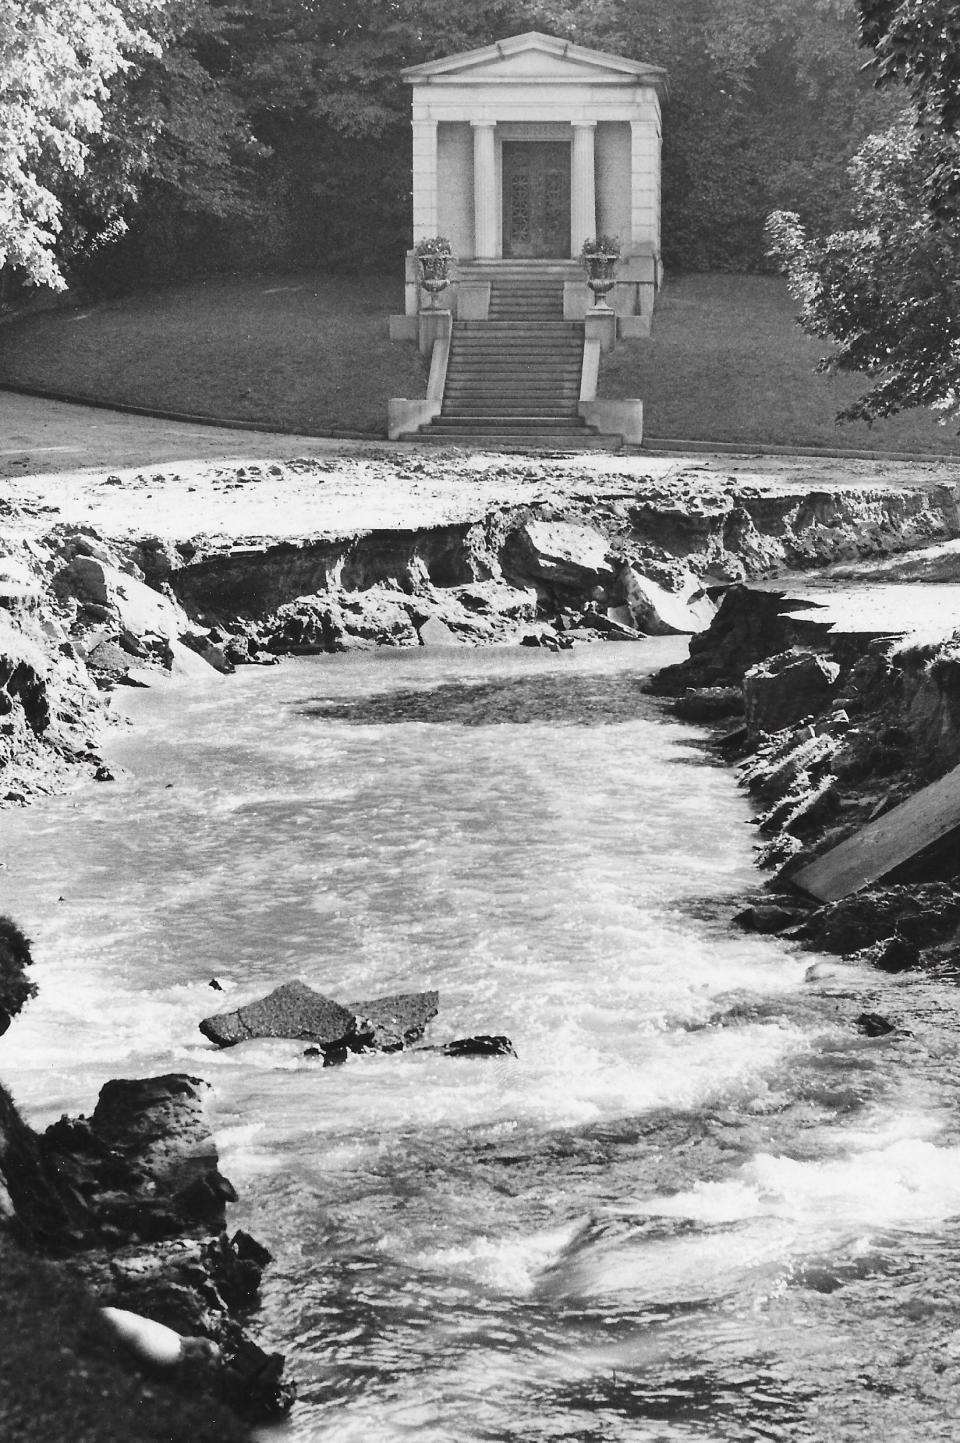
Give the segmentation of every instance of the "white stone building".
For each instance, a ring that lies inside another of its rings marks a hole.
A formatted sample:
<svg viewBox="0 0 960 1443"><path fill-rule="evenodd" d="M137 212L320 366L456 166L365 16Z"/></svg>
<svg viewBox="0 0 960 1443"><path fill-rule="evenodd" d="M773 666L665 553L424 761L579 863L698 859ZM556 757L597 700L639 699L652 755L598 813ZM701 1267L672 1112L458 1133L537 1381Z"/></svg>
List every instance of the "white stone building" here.
<svg viewBox="0 0 960 1443"><path fill-rule="evenodd" d="M645 335L660 278L660 201L661 97L666 85L666 73L657 67L592 50L533 31L475 50L412 67L402 73L413 90L413 241L439 235L449 239L458 262L459 283L444 300L463 318L483 319L497 272L512 265L554 275L564 283L564 315L582 318L591 300L577 261L584 240L602 233L619 237L623 253L611 302L618 315L620 335ZM406 322L396 317L393 334L410 334L421 303L413 253L407 259Z"/></svg>

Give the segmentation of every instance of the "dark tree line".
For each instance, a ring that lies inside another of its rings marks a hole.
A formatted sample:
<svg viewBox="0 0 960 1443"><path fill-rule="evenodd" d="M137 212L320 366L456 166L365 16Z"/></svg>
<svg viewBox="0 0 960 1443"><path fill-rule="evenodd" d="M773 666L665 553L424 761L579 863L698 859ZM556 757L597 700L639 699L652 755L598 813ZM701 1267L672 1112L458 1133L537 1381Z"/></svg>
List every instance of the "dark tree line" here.
<svg viewBox="0 0 960 1443"><path fill-rule="evenodd" d="M878 88L907 102L895 124L868 139L850 164L853 217L841 228L817 227L794 209L774 214L769 225L771 252L786 272L806 332L832 341L833 349L820 364L823 370L862 372L872 381L866 395L844 414L844 418L869 420L918 405L933 408L947 421L960 421L960 18L955 0L859 0L861 41L868 56L866 71Z"/></svg>
<svg viewBox="0 0 960 1443"><path fill-rule="evenodd" d="M900 103L896 95L878 92L861 72L854 0L648 0L347 0L84 0L111 40L80 115L67 95L61 121L85 154L71 166L49 138L34 145L27 178L54 199L57 211L34 215L33 258L41 251L66 274L107 285L193 274L216 261L222 265L318 264L339 270L396 266L408 241L410 168L409 89L399 80L402 67L533 28L666 67L672 88L664 117L664 246L666 263L675 269L754 270L766 266L762 227L770 210L790 210L820 232L847 221L852 198L846 166L867 135L888 125ZM0 0L0 74L15 60L21 0ZM54 28L76 7L70 0L32 0ZM0 230L0 254L30 273L29 256ZM0 121L8 97L0 82ZM88 63L77 37L78 66Z"/></svg>

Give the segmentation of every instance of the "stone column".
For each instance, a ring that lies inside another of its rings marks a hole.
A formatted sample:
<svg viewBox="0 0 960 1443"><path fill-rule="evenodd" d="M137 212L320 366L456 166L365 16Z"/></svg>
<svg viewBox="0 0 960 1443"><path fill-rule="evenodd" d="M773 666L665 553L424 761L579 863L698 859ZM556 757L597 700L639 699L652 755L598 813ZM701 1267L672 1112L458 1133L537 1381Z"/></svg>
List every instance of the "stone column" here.
<svg viewBox="0 0 960 1443"><path fill-rule="evenodd" d="M414 120L412 124L413 138L413 242L438 234L437 137L437 122L432 120Z"/></svg>
<svg viewBox="0 0 960 1443"><path fill-rule="evenodd" d="M571 168L571 246L573 256L578 255L586 239L596 236L597 217L595 175L595 136L596 122L575 122L573 124L573 138Z"/></svg>
<svg viewBox="0 0 960 1443"><path fill-rule="evenodd" d="M484 259L495 258L498 252L497 235L496 173L495 160L495 121L480 120L471 122L473 132L475 257Z"/></svg>

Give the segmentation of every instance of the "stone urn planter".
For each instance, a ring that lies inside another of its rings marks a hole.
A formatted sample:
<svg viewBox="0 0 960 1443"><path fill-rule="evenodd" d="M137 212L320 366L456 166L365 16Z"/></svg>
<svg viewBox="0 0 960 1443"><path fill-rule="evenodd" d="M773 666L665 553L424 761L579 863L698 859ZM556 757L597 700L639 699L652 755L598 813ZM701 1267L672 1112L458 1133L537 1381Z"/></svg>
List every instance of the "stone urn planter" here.
<svg viewBox="0 0 960 1443"><path fill-rule="evenodd" d="M451 269L454 258L449 242L444 237L434 237L419 241L414 249L418 265L420 287L430 296L429 309L437 308L437 298L451 283Z"/></svg>
<svg viewBox="0 0 960 1443"><path fill-rule="evenodd" d="M587 283L594 296L594 309L610 310L606 297L616 284L615 269L621 255L620 243L615 237L601 236L585 242L579 258L586 272Z"/></svg>

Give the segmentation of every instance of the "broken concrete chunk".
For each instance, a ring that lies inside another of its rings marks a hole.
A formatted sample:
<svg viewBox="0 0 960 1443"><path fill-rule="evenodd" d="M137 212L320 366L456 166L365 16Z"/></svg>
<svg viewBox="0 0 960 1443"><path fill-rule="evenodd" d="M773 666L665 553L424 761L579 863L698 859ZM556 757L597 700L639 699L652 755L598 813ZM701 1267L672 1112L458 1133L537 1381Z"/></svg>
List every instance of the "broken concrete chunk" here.
<svg viewBox="0 0 960 1443"><path fill-rule="evenodd" d="M272 1037L313 1042L329 1065L346 1060L346 1054L367 1048L385 1051L399 1050L422 1037L426 1025L439 1011L439 994L435 991L389 995L344 1006L315 991L300 979L284 984L263 998L230 1012L207 1017L198 1025L205 1036L222 1048L247 1040Z"/></svg>
<svg viewBox="0 0 960 1443"><path fill-rule="evenodd" d="M419 627L418 632L420 643L424 646L444 646L462 644L456 634L437 617L430 617Z"/></svg>
<svg viewBox="0 0 960 1443"><path fill-rule="evenodd" d="M420 993L400 994L364 1001L349 1003L349 1009L355 1016L357 1034L364 1044L385 1051L396 1051L421 1038L428 1023L437 1015L439 1008L439 995L436 990Z"/></svg>
<svg viewBox="0 0 960 1443"><path fill-rule="evenodd" d="M307 1040L322 1045L342 1042L354 1036L356 1019L353 1012L310 988L306 983L296 980L282 985L266 996L234 1011L205 1018L199 1024L201 1032L218 1046L225 1047L250 1039L271 1037Z"/></svg>
<svg viewBox="0 0 960 1443"><path fill-rule="evenodd" d="M651 635L692 634L704 631L709 627L716 609L710 598L693 583L683 592L670 592L631 566L625 566L618 579L635 628Z"/></svg>
<svg viewBox="0 0 960 1443"><path fill-rule="evenodd" d="M958 766L899 805L886 812L791 876L791 883L821 901L834 901L887 878L912 858L955 833L960 834L960 770Z"/></svg>
<svg viewBox="0 0 960 1443"><path fill-rule="evenodd" d="M120 628L139 636L149 632L173 638L187 625L185 615L177 604L130 575L92 556L78 555L57 574L54 585L60 596L71 596L82 602L107 608L111 616L116 617Z"/></svg>
<svg viewBox="0 0 960 1443"><path fill-rule="evenodd" d="M513 570L519 567L535 579L565 587L587 590L610 583L614 576L613 561L606 538L593 528L564 522L547 522L529 521L517 532L515 546L511 547Z"/></svg>

